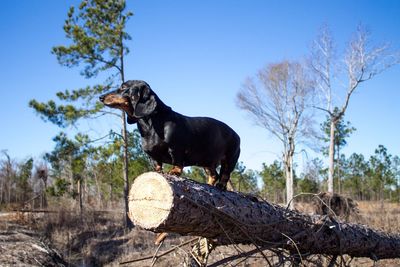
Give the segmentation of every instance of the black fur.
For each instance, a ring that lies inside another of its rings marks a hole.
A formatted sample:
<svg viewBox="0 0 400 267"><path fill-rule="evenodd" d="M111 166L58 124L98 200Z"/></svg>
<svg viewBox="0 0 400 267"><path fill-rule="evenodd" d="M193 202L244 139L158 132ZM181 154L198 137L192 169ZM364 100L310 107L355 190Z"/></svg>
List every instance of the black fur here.
<svg viewBox="0 0 400 267"><path fill-rule="evenodd" d="M178 113L174 111L168 106L163 103L146 82L137 80L132 80L123 83L119 89L115 91L100 97L100 100L107 105L116 108L120 108L126 111L128 117L126 121L130 124L137 123L140 134L142 138L142 145L143 149L157 164L160 170L163 163L171 164L181 169L186 166L197 166L204 167L210 178L215 180L208 183L214 184L218 180L217 187L226 188L226 184L237 162L240 152L240 138L231 128L224 123L212 118L204 117L189 117ZM120 97L128 100L129 105L123 108L105 100L109 96L116 97ZM218 174L215 169L221 164L220 174Z"/></svg>

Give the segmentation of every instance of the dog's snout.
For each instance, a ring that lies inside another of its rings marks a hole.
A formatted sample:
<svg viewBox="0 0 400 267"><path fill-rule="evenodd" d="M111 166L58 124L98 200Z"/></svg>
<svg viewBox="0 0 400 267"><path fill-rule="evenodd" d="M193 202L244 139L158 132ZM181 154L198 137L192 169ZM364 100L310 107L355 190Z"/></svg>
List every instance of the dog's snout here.
<svg viewBox="0 0 400 267"><path fill-rule="evenodd" d="M103 95L102 94L99 98L100 101L103 102L104 102L105 96Z"/></svg>

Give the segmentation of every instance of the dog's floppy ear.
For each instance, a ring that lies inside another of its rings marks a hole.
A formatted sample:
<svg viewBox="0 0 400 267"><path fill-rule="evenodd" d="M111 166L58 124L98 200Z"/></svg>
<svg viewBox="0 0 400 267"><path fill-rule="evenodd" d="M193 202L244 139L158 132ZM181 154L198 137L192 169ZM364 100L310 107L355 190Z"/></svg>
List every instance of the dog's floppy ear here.
<svg viewBox="0 0 400 267"><path fill-rule="evenodd" d="M129 124L133 124L137 123L138 120L135 118L128 115L127 116L127 123Z"/></svg>
<svg viewBox="0 0 400 267"><path fill-rule="evenodd" d="M157 101L156 96L149 87L148 85L144 85L141 87L140 98L136 105L134 109L134 116L137 118L141 118L149 115L154 112L154 111L157 106Z"/></svg>

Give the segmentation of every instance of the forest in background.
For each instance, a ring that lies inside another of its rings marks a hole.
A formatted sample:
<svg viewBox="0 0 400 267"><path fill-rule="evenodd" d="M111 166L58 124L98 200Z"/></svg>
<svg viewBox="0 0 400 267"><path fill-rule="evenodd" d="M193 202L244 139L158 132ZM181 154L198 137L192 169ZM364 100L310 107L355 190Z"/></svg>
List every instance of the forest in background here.
<svg viewBox="0 0 400 267"><path fill-rule="evenodd" d="M259 84L252 78L247 79L237 98L238 107L253 115L257 124L282 141L282 156L271 163L264 163L260 170L247 169L244 162L238 163L231 177L234 188L239 191L254 194L266 200L278 203L287 203L291 199L284 193L293 188L295 196L301 200L310 199L309 193L331 190L333 177L333 191L358 200L386 200L399 203L400 171L400 160L398 155L391 155L390 150L383 145L378 146L369 158L361 154L345 155L341 152L352 132L357 130L344 120L345 112L352 94L363 83L400 62L398 54L385 44L371 46L370 33L360 24L344 52L338 53L329 27L322 27L305 61L285 61L269 64L258 72ZM129 52L128 42L132 39L126 29L126 23L134 13L127 11L125 1L104 1L84 0L76 7L71 7L67 14L63 29L69 44L52 47L52 52L61 65L70 68L79 68L83 77L96 81L95 85L57 92L54 99L44 102L32 98L28 105L46 122L50 122L60 127L61 132L53 138L54 148L39 159L16 160L3 149L0 156L0 205L24 207L28 204L44 208L50 203L57 203L62 198L74 199L81 211L86 207L101 209L111 208L116 203L124 203L126 212L129 186L139 174L153 170L153 164L148 156L141 149L138 130L127 131L125 113L115 113L104 107L98 100L98 95L117 87L125 81L126 56ZM120 130L112 130L105 136L94 140L92 136L81 133L71 137L67 130L78 125L81 120L100 118L102 116L111 116L121 121ZM292 156L299 151L299 145L306 139L321 156L307 161L300 172ZM206 182L205 173L200 167L185 168L183 176L202 182ZM312 118L319 111L328 116L318 129L314 129L315 122ZM345 97L341 103L335 103L332 96L344 93ZM340 88L338 78L348 81L349 87ZM314 95L325 96L325 101L316 104ZM256 95L263 85L264 95ZM324 158L329 158L328 167L325 163ZM106 77L102 82L99 77ZM130 221L125 217L128 226Z"/></svg>
<svg viewBox="0 0 400 267"><path fill-rule="evenodd" d="M48 203L56 203L65 198L75 200L77 207L95 209L112 209L116 203L122 203L124 182L121 176L122 162L120 154L122 143L119 134L111 133L109 140L103 146L93 146L86 135L78 135L73 139L69 139L63 132L54 138L55 145L54 150L46 154L43 159L35 160L31 158L20 161L12 158L6 151L2 151L0 162L0 202L2 207L8 206L21 208L33 204L35 208L46 208ZM335 183L335 192L342 194L357 200L362 200L400 202L400 158L396 155L391 155L387 148L382 145L375 150L373 155L368 158L361 154L354 153L347 157L343 154L337 159ZM277 160L270 164L264 163L259 171L248 169L240 162L233 173L231 179L236 190L256 195L266 200L276 203L285 203L285 178L282 163ZM296 195L303 193L318 193L327 189L327 170L321 158L315 158L307 162L303 172L295 175L294 191ZM129 173L130 183L139 175L145 172L153 170L153 164L146 154L141 150L139 134L135 131L129 134L130 139L129 152ZM196 167L186 168L183 176L206 183L206 175L203 169ZM299 196L297 200L309 200L312 196L304 194Z"/></svg>

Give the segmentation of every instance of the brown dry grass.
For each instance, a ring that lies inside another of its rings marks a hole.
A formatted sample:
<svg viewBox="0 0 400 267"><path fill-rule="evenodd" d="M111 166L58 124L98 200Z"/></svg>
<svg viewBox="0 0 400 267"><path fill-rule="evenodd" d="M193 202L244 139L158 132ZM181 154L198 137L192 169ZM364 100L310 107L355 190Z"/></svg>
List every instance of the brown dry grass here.
<svg viewBox="0 0 400 267"><path fill-rule="evenodd" d="M123 217L122 209L114 209L110 211L97 212L86 210L81 218L75 207L68 202L63 205L57 204L57 213L48 213L40 216L29 214L16 214L12 216L13 221L20 223L41 231L56 249L62 253L66 261L77 266L119 266L120 262L139 258L153 254L157 248L153 243L156 234L136 228L129 232L122 227ZM375 229L383 230L389 233L400 233L400 203L357 202L360 211L359 216L350 217L351 221L364 224ZM178 249L164 257L160 258L155 266L184 266L187 262L187 254L189 250L189 245ZM218 248L212 252L209 263L214 263L224 258L238 254L238 251L248 251L255 248L252 246L227 246ZM400 259L378 261L375 264L372 260L365 258L352 259L350 266L400 266ZM266 266L266 263L260 254L256 254L241 262L242 258L231 263L235 266ZM174 235L167 238L160 250L159 254L191 238ZM300 212L311 213L312 209L308 203L297 203L296 207ZM328 266L329 260L323 257L317 257L317 264L308 263L304 266ZM126 266L150 266L152 260L148 260L131 264ZM348 261L348 257L343 258Z"/></svg>
<svg viewBox="0 0 400 267"><path fill-rule="evenodd" d="M349 219L350 222L366 225L371 228L384 231L388 233L396 234L400 234L400 203L369 201L357 201L359 213L358 215L352 214ZM376 262L367 258L356 258L351 261L350 266L381 266L396 267L400 266L400 254L398 259L389 259ZM311 204L307 203L296 203L296 209L302 212L309 214L313 213L313 208ZM345 256L344 259L348 261L350 258Z"/></svg>
<svg viewBox="0 0 400 267"><path fill-rule="evenodd" d="M361 223L367 225L372 228L385 231L385 232L395 234L400 234L400 204L398 203L382 202L362 201L358 203L360 214L360 218L355 222ZM400 266L400 254L398 259L394 259L382 260L375 263L371 260L362 258L354 260L352 266L381 266L396 267Z"/></svg>
<svg viewBox="0 0 400 267"><path fill-rule="evenodd" d="M380 202L370 202L364 201L359 203L360 214L361 216L360 222L376 229L380 229L386 232L391 233L400 233L400 203Z"/></svg>

